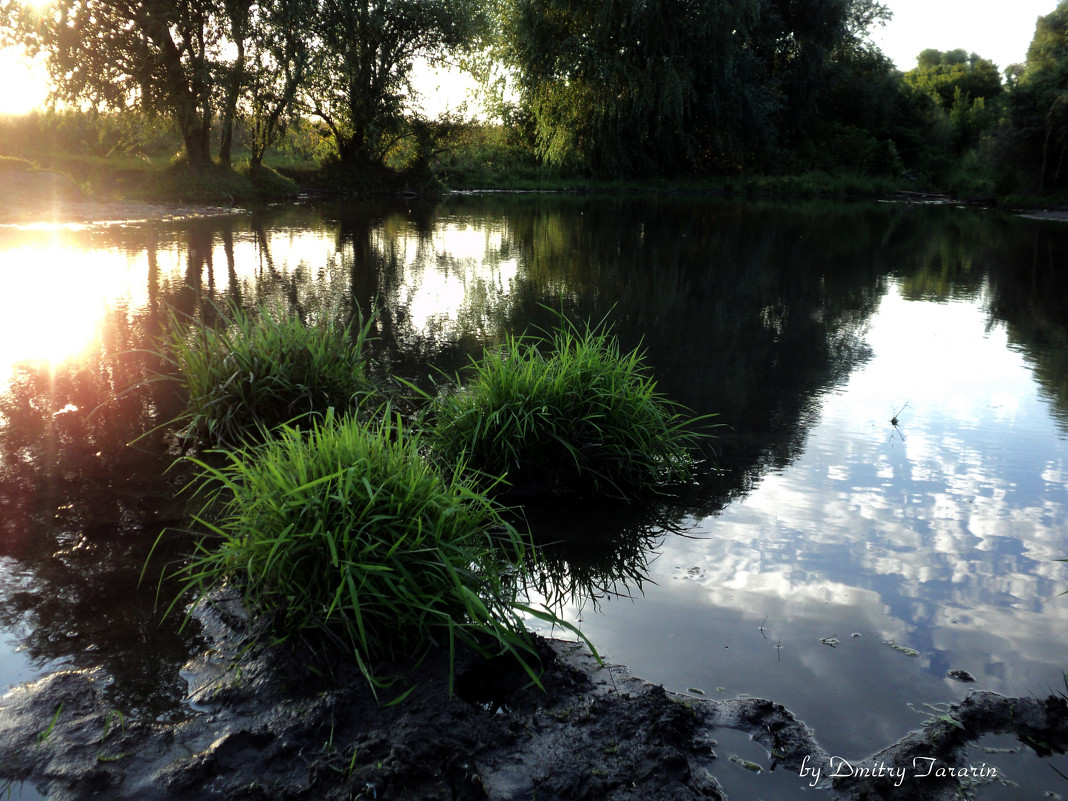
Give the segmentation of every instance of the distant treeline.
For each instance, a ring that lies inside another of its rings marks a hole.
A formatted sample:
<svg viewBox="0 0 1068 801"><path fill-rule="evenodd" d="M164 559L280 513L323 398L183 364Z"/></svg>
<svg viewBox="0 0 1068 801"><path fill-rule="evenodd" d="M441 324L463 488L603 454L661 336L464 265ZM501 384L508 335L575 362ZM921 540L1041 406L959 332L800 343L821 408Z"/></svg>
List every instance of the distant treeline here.
<svg viewBox="0 0 1068 801"><path fill-rule="evenodd" d="M150 121L162 116L176 134L173 144L194 167L214 161L227 166L239 151L255 166L280 147L291 157L364 168L394 163L430 167L474 129L485 138L486 125L456 119L426 120L413 110L412 73L418 60L463 66L481 79L486 112L499 123L492 145L514 161L576 176L646 178L829 171L899 178L919 185L952 186L971 194L1041 193L1063 188L1068 177L1068 0L1040 18L1025 63L1000 68L974 52L925 50L910 71L899 72L869 39L870 30L890 18L888 9L873 0L325 0L58 0L46 5L0 0L0 39L46 55L59 100L94 108L138 112L128 131L110 122L94 135L99 156L156 145L171 136ZM70 114L52 117L73 126Z"/></svg>

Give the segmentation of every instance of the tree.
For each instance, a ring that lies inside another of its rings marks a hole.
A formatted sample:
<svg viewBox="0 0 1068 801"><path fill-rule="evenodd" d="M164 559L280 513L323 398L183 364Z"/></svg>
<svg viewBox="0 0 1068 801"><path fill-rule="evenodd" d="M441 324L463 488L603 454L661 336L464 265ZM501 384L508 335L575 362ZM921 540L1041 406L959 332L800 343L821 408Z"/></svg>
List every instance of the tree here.
<svg viewBox="0 0 1068 801"><path fill-rule="evenodd" d="M904 85L929 104L932 124L948 131L946 136L950 150L958 155L977 144L982 136L997 124L1001 98L1004 88L997 66L991 61L961 49L942 52L936 49L927 49L918 54L916 67L904 74Z"/></svg>
<svg viewBox="0 0 1068 801"><path fill-rule="evenodd" d="M970 101L981 99L988 101L1000 95L1003 89L998 67L991 61L960 49L945 52L934 49L926 49L919 54L917 66L905 73L905 83L930 96L944 110L950 110L961 96Z"/></svg>
<svg viewBox="0 0 1068 801"><path fill-rule="evenodd" d="M576 165L599 172L650 173L688 169L733 168L764 152L784 133L795 139L819 113L820 103L833 83L832 62L859 47L866 28L888 14L875 0L574 0L568 4L549 0L502 0L498 52L515 74L521 107L533 122L534 146L541 157L551 163Z"/></svg>
<svg viewBox="0 0 1068 801"><path fill-rule="evenodd" d="M1065 162L1068 157L1068 0L1062 0L1053 12L1037 19L1035 34L1028 50L1025 65L1016 74L1013 88L1009 98L1010 118L1020 143L1018 158L1038 176L1039 189L1045 189L1062 184L1068 180Z"/></svg>
<svg viewBox="0 0 1068 801"><path fill-rule="evenodd" d="M504 0L499 11L498 57L514 72L521 107L532 118L536 152L549 163L574 165L601 172L648 173L739 159L768 135L767 119L771 99L765 89L759 62L745 48L746 34L757 20L763 0L580 0L566 4L545 0Z"/></svg>
<svg viewBox="0 0 1068 801"><path fill-rule="evenodd" d="M827 122L824 104L843 76L842 64L868 62L863 69L870 69L869 53L878 51L864 40L870 28L887 20L890 15L886 8L873 0L767 0L746 45L760 57L768 76L769 86L777 98L776 128L787 143L810 136L814 129Z"/></svg>
<svg viewBox="0 0 1068 801"><path fill-rule="evenodd" d="M340 161L350 164L369 165L380 163L394 144L406 133L405 118L412 95L411 74L416 59L441 60L449 53L466 47L472 40L481 16L477 0L324 0L314 26L317 56L310 73L305 95L308 108L324 122L330 132Z"/></svg>
<svg viewBox="0 0 1068 801"><path fill-rule="evenodd" d="M264 155L284 128L287 115L295 108L298 92L305 83L312 65L313 40L307 28L318 12L318 0L261 0L253 9L243 68L242 101L237 111L245 123L249 139L250 160L253 165L261 164Z"/></svg>
<svg viewBox="0 0 1068 801"><path fill-rule="evenodd" d="M190 162L195 166L209 162L214 93L213 61L220 50L222 32L216 0L59 0L41 9L12 0L4 0L3 15L8 38L17 38L31 54L46 53L52 80L60 99L119 109L134 107L167 114L175 121Z"/></svg>

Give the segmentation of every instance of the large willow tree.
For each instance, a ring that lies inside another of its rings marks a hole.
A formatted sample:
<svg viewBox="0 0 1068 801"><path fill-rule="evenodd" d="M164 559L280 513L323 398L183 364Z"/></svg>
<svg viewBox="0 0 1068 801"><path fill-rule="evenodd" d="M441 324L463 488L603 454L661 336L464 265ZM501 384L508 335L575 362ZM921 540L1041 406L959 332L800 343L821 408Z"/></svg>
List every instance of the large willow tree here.
<svg viewBox="0 0 1068 801"><path fill-rule="evenodd" d="M598 172L645 173L738 166L773 143L783 128L801 125L818 114L819 102L832 81L831 62L850 56L870 24L885 17L885 10L873 0L524 0L501 0L497 55L513 72L520 108L531 120L535 149L550 163L580 165Z"/></svg>

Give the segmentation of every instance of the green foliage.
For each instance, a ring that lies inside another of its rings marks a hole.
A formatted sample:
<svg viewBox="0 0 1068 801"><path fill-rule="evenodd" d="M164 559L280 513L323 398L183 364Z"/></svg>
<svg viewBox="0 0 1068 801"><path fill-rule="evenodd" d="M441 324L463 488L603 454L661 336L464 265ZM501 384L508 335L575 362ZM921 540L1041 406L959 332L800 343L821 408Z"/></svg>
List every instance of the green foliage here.
<svg viewBox="0 0 1068 801"><path fill-rule="evenodd" d="M567 491L611 492L620 495L669 482L682 482L691 478L693 463L690 450L701 438L682 409L659 394L638 350L622 354L618 342L603 325L582 332L570 324L550 337L510 337L499 351L487 352L472 368L463 389L437 397L430 410L427 437L437 457L446 464L464 462L487 475L502 476L515 487Z"/></svg>
<svg viewBox="0 0 1068 801"><path fill-rule="evenodd" d="M527 544L487 497L471 490L462 480L463 464L441 475L421 456L419 440L386 410L375 423L329 414L306 433L286 426L277 438L254 450L227 454L227 463L218 469L201 462L200 489L210 493L209 504L198 520L212 535L182 572L187 584L202 594L234 578L252 610L274 619L277 631L350 650L373 686L381 687L385 677L376 673L376 661L418 658L434 647L447 647L451 656L458 641L483 653L512 652L535 679L533 654L520 614L529 610L518 602L512 572L531 557Z"/></svg>
<svg viewBox="0 0 1068 801"><path fill-rule="evenodd" d="M945 52L934 49L926 49L919 54L917 66L905 73L904 78L906 84L932 97L939 106L947 111L960 102L961 96L969 101L995 98L1001 94L1003 87L997 66L992 62L973 53L969 54L960 49Z"/></svg>
<svg viewBox="0 0 1068 801"><path fill-rule="evenodd" d="M0 146L4 153L32 158L60 155L88 155L100 158L145 160L162 158L169 161L182 145L168 121L131 111L122 113L85 111L77 109L64 109L30 113L25 115L0 117Z"/></svg>
<svg viewBox="0 0 1068 801"><path fill-rule="evenodd" d="M770 100L760 80L758 62L744 46L744 37L759 12L760 0L690 3L679 0L607 0L563 5L546 0L507 0L500 9L498 58L515 71L522 109L530 116L537 154L556 166L580 166L600 172L646 174L734 158L767 132L766 118Z"/></svg>
<svg viewBox="0 0 1068 801"><path fill-rule="evenodd" d="M863 39L868 27L886 18L887 10L873 0L734 0L727 2L668 0L602 0L565 4L542 0L502 0L498 7L496 57L512 70L519 103L518 117L528 129L536 155L552 165L602 174L647 176L697 170L727 172L750 164L778 161L777 145L794 146L829 114L848 108L836 102L837 88L878 66L877 81L890 72L890 63L868 57L875 51ZM865 107L875 108L878 102L859 92ZM493 70L482 65L481 74L501 82Z"/></svg>
<svg viewBox="0 0 1068 801"><path fill-rule="evenodd" d="M980 139L997 125L1001 116L1003 85L996 65L974 53L969 54L963 50L942 51L928 48L919 54L916 67L903 75L904 85L911 90L920 106L926 106L927 125L932 135L928 145L929 153L944 147L947 159L956 159L977 145Z"/></svg>
<svg viewBox="0 0 1068 801"><path fill-rule="evenodd" d="M254 314L235 308L220 311L221 321L215 326L199 320L187 321L172 317L161 345L161 355L172 368L187 394L187 408L180 420L187 436L212 444L235 445L258 438L283 423L321 416L334 409L340 412L356 408L371 391L366 375L365 347L373 321L368 319L359 326L344 325L333 315L323 313L307 321L271 308L261 308Z"/></svg>
<svg viewBox="0 0 1068 801"><path fill-rule="evenodd" d="M1068 155L1068 1L1062 0L1054 11L1038 19L1035 33L1027 54L1027 60L1012 89L1009 106L1012 125L1019 134L1015 157L1035 179L1038 190L1043 191L1062 186L1068 182L1066 163Z"/></svg>
<svg viewBox="0 0 1068 801"><path fill-rule="evenodd" d="M33 53L44 53L60 99L78 104L85 101L98 108L124 109L131 106L168 115L179 130L188 159L197 166L210 161L209 142L213 109L212 75L216 59L223 50L222 26L215 24L212 5L194 0L144 0L135 6L110 0L65 0L40 7L4 0L4 16L8 22L8 35L18 39Z"/></svg>
<svg viewBox="0 0 1068 801"><path fill-rule="evenodd" d="M554 178L556 172L540 165L534 155L521 143L515 141L511 130L507 126L482 123L470 123L450 132L449 136L443 139L441 151L430 158L429 167L450 189L517 188L539 185Z"/></svg>

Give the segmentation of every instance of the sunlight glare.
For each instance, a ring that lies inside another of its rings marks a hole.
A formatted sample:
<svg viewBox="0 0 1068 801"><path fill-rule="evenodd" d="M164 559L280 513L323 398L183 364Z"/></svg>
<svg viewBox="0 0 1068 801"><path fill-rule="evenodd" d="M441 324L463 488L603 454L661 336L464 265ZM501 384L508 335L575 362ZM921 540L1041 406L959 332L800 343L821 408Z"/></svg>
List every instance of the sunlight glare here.
<svg viewBox="0 0 1068 801"><path fill-rule="evenodd" d="M45 106L49 95L47 73L43 58L30 59L20 47L7 47L0 49L0 82L5 87L4 92L0 94L0 114L22 115Z"/></svg>
<svg viewBox="0 0 1068 801"><path fill-rule="evenodd" d="M108 252L82 253L73 252L57 240L50 244L30 244L9 249L0 254L7 297L18 301L10 302L0 322L0 384L6 383L14 366L24 362L44 362L55 366L83 354L99 337L104 309L118 301L143 302L143 281L131 274L131 266Z"/></svg>

